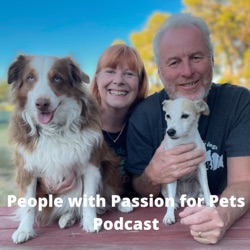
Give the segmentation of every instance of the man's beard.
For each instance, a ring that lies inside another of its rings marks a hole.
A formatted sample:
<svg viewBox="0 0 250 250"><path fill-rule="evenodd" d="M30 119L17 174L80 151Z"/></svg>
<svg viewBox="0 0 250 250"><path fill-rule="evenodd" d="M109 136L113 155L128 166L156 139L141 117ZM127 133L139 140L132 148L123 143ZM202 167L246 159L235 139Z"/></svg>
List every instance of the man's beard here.
<svg viewBox="0 0 250 250"><path fill-rule="evenodd" d="M165 89L170 99L174 100L175 99L183 97L192 100L201 100L205 99L208 95L212 85L212 73L210 73L203 82L202 86L199 91L198 93L184 94L181 93L176 90L176 86L174 83L166 84L165 85ZM170 88L168 87L171 86Z"/></svg>
<svg viewBox="0 0 250 250"><path fill-rule="evenodd" d="M167 88L166 92L168 93L169 98L173 100L179 98L183 98L181 97L187 98L191 100L202 100L206 98L209 93L210 90L212 85L212 81L209 85L203 86L201 90L200 90L198 94L196 94L184 95L177 92L171 93Z"/></svg>

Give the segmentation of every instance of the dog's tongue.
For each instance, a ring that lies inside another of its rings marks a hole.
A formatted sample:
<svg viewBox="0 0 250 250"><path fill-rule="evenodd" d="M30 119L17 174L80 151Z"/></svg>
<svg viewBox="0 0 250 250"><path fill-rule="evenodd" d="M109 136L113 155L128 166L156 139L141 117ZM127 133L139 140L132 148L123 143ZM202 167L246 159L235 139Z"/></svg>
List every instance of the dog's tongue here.
<svg viewBox="0 0 250 250"><path fill-rule="evenodd" d="M49 113L38 113L38 118L37 116L39 123L43 124L47 124L48 123L52 120L53 116L53 113L51 112Z"/></svg>

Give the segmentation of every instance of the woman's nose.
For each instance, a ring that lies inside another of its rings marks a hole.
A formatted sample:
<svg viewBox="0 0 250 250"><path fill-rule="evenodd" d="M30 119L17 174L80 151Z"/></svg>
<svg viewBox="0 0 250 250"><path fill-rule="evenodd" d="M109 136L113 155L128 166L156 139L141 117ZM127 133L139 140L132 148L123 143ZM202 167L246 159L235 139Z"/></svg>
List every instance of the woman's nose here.
<svg viewBox="0 0 250 250"><path fill-rule="evenodd" d="M116 73L114 76L114 81L113 79L114 83L119 84L123 84L124 82L124 77L123 73L117 72Z"/></svg>

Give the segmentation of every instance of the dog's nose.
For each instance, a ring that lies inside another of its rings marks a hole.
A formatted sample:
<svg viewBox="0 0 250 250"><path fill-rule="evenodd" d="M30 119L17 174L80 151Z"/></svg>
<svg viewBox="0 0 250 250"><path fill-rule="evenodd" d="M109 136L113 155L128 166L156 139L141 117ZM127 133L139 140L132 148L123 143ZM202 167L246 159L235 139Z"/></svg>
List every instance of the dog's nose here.
<svg viewBox="0 0 250 250"><path fill-rule="evenodd" d="M171 137L175 135L176 134L176 130L171 128L172 129L168 129L167 131L167 134Z"/></svg>
<svg viewBox="0 0 250 250"><path fill-rule="evenodd" d="M48 109L50 105L50 100L46 98L40 98L38 99L37 99L35 104L38 110L43 111L43 112L48 110Z"/></svg>

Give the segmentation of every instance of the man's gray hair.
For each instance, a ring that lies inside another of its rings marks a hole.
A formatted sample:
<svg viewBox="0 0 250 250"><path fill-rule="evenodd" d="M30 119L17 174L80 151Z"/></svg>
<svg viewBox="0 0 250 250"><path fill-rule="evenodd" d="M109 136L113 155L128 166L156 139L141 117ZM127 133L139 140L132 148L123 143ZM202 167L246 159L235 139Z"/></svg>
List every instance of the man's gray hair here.
<svg viewBox="0 0 250 250"><path fill-rule="evenodd" d="M155 59L156 64L159 65L160 49L160 41L166 30L176 29L179 28L192 27L194 26L198 28L202 34L204 38L206 44L209 50L211 57L213 57L213 48L212 43L210 37L210 31L205 21L201 18L193 15L189 13L178 13L180 14L175 14L166 19L165 21L157 31L153 41L153 47Z"/></svg>

